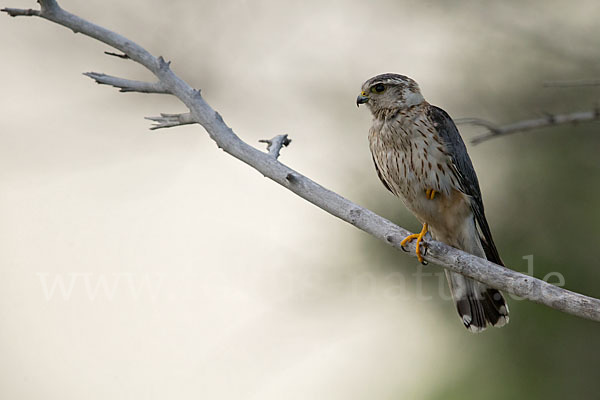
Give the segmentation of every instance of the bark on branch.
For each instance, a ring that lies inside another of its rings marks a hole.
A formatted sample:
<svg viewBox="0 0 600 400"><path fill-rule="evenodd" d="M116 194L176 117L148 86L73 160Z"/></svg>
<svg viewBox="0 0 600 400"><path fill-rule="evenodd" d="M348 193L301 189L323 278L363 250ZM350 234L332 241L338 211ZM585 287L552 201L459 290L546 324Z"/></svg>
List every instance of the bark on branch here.
<svg viewBox="0 0 600 400"><path fill-rule="evenodd" d="M192 116L191 113L169 114L165 113L161 113L161 115L157 117L146 117L144 118L155 122L149 129L154 130L164 128L168 128L178 126L197 123Z"/></svg>
<svg viewBox="0 0 600 400"><path fill-rule="evenodd" d="M164 115L153 120L163 127L180 125L183 117L187 123L197 123L203 126L211 137L224 151L246 163L274 181L320 208L383 241L397 249L401 249L400 242L411 233L407 230L327 189L278 161L274 154L263 152L242 141L226 124L220 115L205 102L199 91L194 89L171 71L169 64L161 57L155 57L139 45L124 37L74 15L60 8L55 0L40 0L41 10L2 9L12 16L38 16L98 40L111 46L148 69L157 77L161 88L180 99L189 110L189 114L178 115L176 121L174 115ZM554 286L546 282L497 265L439 242L429 241L427 260L485 283L490 286L583 318L600 321L600 300ZM113 78L119 82L128 84L124 87L139 88L138 84ZM414 242L408 245L415 257Z"/></svg>
<svg viewBox="0 0 600 400"><path fill-rule="evenodd" d="M291 143L291 139L289 139L287 134L282 135L278 135L271 139L267 139L259 140L260 143L267 143L267 150L271 156L277 159L280 154L281 148L285 146L286 147Z"/></svg>
<svg viewBox="0 0 600 400"><path fill-rule="evenodd" d="M120 78L101 73L91 72L87 72L82 74L95 80L99 84L104 84L113 86L119 88L121 92L158 93L156 94L168 94L168 91L161 82L154 82L156 83L139 81Z"/></svg>
<svg viewBox="0 0 600 400"><path fill-rule="evenodd" d="M486 128L488 132L475 137L470 142L475 145L493 138L520 132L538 129L551 126L555 126L569 124L575 124L583 122L600 121L600 109L596 109L591 111L579 112L568 114L548 114L544 117L535 119L520 121L514 123L503 125L497 125L487 120L476 118L462 118L455 121L458 124L480 126Z"/></svg>

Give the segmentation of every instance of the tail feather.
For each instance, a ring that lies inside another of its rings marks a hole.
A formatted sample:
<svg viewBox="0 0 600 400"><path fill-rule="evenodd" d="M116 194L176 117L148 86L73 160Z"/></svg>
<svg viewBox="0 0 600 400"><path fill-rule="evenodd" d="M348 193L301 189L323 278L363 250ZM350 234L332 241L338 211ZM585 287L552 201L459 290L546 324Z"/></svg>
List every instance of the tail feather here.
<svg viewBox="0 0 600 400"><path fill-rule="evenodd" d="M509 320L508 307L502 294L499 290L488 287L484 294L485 301L482 304L484 307L486 317L492 326L497 327L501 327L507 324Z"/></svg>
<svg viewBox="0 0 600 400"><path fill-rule="evenodd" d="M446 270L446 274L452 295L456 305L457 310L462 322L468 330L474 333L480 332L486 329L488 325L498 327L504 326L509 320L507 304L501 292L476 281L459 274L451 272Z"/></svg>

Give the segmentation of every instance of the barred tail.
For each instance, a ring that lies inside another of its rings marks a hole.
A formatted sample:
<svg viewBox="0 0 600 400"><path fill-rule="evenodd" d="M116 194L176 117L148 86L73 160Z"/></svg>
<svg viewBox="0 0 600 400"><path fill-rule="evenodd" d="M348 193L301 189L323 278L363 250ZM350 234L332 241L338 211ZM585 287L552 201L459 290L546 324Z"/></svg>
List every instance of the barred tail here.
<svg viewBox="0 0 600 400"><path fill-rule="evenodd" d="M480 332L486 329L488 325L496 327L501 327L505 325L509 322L509 311L505 300L501 292L476 281L459 274L446 270L446 274L452 295L456 305L457 310L462 322L469 331L476 333Z"/></svg>

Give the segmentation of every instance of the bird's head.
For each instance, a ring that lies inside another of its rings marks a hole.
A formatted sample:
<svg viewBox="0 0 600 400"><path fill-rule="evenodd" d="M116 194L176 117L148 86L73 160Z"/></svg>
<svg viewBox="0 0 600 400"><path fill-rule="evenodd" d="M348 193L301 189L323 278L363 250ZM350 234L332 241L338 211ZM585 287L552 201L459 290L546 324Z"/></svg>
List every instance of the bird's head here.
<svg viewBox="0 0 600 400"><path fill-rule="evenodd" d="M402 75L396 74L389 73L376 76L368 80L362 85L361 92L357 98L357 107L361 104L366 104L374 115L379 113L380 111L389 110L405 109L423 103L424 99L420 92L418 84L412 79Z"/></svg>

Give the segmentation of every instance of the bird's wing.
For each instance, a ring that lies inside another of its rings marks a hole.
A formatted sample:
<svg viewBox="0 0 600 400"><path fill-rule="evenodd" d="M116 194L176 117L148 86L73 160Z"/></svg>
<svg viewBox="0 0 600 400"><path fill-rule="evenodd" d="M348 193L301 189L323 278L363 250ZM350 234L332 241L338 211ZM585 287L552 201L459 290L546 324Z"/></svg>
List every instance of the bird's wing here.
<svg viewBox="0 0 600 400"><path fill-rule="evenodd" d="M481 193L477 177L464 143L456 126L450 116L443 110L435 106L430 106L429 112L429 116L444 143L451 158L453 172L458 180L462 192L470 196L471 200L471 207L481 234L482 243L487 259L499 265L503 265L493 240L491 232L485 216Z"/></svg>
<svg viewBox="0 0 600 400"><path fill-rule="evenodd" d="M377 174L379 178L387 190L389 190L392 194L393 192L390 186L385 179L380 170L378 166L374 156L373 155L373 160Z"/></svg>

